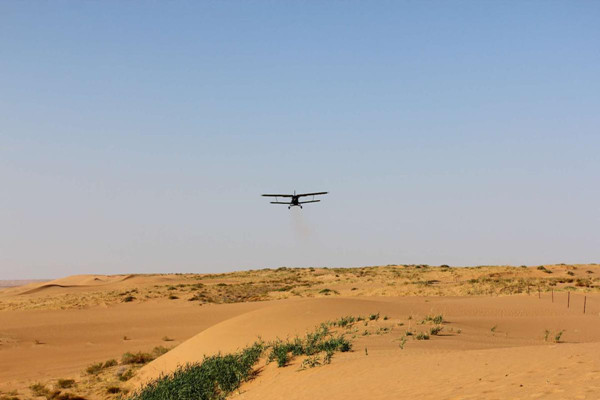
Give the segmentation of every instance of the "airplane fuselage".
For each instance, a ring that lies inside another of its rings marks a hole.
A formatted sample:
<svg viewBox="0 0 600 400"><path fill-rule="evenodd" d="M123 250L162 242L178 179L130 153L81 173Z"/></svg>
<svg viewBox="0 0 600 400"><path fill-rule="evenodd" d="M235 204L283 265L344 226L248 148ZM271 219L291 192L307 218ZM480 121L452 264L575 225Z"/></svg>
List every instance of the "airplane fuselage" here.
<svg viewBox="0 0 600 400"><path fill-rule="evenodd" d="M290 203L291 204L287 207L290 208L294 206L297 206L301 208L303 207L299 204L299 196L292 196Z"/></svg>

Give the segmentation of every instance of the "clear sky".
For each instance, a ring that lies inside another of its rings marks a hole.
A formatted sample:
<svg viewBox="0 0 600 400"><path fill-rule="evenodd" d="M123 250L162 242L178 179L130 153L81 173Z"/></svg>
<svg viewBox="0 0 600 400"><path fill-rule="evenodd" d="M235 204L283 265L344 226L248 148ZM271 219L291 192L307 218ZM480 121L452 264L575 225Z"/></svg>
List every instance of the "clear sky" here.
<svg viewBox="0 0 600 400"><path fill-rule="evenodd" d="M404 263L467 265L600 262L600 1L514 1L368 2L364 1L46 2L2 1L0 11L0 279L56 277L80 273L173 272L215 272L279 266L353 266ZM260 193L295 191L331 191L322 201L299 210L270 204Z"/></svg>

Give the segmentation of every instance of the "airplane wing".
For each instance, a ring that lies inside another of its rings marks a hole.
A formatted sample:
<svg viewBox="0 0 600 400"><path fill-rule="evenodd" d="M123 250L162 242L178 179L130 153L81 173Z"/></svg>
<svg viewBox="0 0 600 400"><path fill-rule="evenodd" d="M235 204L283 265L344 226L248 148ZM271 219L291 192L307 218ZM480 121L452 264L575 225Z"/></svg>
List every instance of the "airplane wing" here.
<svg viewBox="0 0 600 400"><path fill-rule="evenodd" d="M269 202L272 204L282 204L289 205L292 203L284 202L280 202L277 201L273 202Z"/></svg>
<svg viewBox="0 0 600 400"><path fill-rule="evenodd" d="M311 193L297 194L298 197L308 196L321 195L328 194L328 192L313 192L315 193Z"/></svg>
<svg viewBox="0 0 600 400"><path fill-rule="evenodd" d="M312 203L316 202L320 202L322 200L312 200L308 201L298 202L299 204Z"/></svg>
<svg viewBox="0 0 600 400"><path fill-rule="evenodd" d="M287 194L262 194L263 197L293 197L293 195Z"/></svg>

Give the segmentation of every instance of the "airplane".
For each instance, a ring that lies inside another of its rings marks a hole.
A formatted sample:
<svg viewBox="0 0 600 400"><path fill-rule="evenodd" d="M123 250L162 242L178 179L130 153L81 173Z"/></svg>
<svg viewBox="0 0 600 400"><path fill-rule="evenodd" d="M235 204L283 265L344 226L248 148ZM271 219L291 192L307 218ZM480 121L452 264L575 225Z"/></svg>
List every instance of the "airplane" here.
<svg viewBox="0 0 600 400"><path fill-rule="evenodd" d="M320 200L315 200L314 196L319 195L324 195L329 192L316 192L312 193L296 194L295 190L293 194L262 194L263 197L275 197L277 201L272 201L271 204L284 204L288 205L288 209L295 206L302 208L302 204L320 202ZM299 201L299 197L304 197L307 196L313 196L312 200L306 201ZM291 198L289 202L279 202L277 197Z"/></svg>

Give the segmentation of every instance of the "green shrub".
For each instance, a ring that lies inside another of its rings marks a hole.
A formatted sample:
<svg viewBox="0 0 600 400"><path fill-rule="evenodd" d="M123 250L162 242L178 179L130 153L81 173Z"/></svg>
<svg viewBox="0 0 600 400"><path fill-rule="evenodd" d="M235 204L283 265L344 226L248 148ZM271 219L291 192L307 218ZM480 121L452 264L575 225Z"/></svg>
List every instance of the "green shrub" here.
<svg viewBox="0 0 600 400"><path fill-rule="evenodd" d="M334 326L345 327L349 325L350 325L356 321L356 318L352 316L345 316L347 317L342 317L337 321L333 322Z"/></svg>
<svg viewBox="0 0 600 400"><path fill-rule="evenodd" d="M430 328L430 334L436 336L434 335L438 335L443 329L443 326L439 326L439 325Z"/></svg>
<svg viewBox="0 0 600 400"><path fill-rule="evenodd" d="M268 359L269 363L270 362L276 359L278 367L284 367L288 364L289 360L288 353L289 349L286 343L279 342L275 343L271 346L271 352Z"/></svg>
<svg viewBox="0 0 600 400"><path fill-rule="evenodd" d="M556 343L560 343L561 342L561 338L564 332L564 330L560 330L562 331L557 332L554 338L554 342Z"/></svg>
<svg viewBox="0 0 600 400"><path fill-rule="evenodd" d="M423 319L421 323L423 324L429 322L438 325L442 324L444 322L442 313L438 315L428 315Z"/></svg>
<svg viewBox="0 0 600 400"><path fill-rule="evenodd" d="M278 367L285 367L291 360L290 353L294 356L304 355L308 356L312 356L322 352L331 353L338 352L348 352L351 348L351 343L343 336L332 336L326 325L322 325L314 332L308 333L304 339L296 337L293 341L284 342L279 340L269 345L271 349L267 360L268 362L277 361Z"/></svg>
<svg viewBox="0 0 600 400"><path fill-rule="evenodd" d="M414 337L418 340L429 340L430 338L429 334L425 332L420 332Z"/></svg>
<svg viewBox="0 0 600 400"><path fill-rule="evenodd" d="M253 367L258 361L263 352L263 343L256 343L238 353L226 355L218 355L206 358L200 363L189 364L181 367L171 374L160 378L152 382L133 395L129 400L221 400L238 388L241 384L253 375Z"/></svg>
<svg viewBox="0 0 600 400"><path fill-rule="evenodd" d="M551 330L545 329L544 334L544 340L547 341L548 341L548 339L550 335L551 332L549 331Z"/></svg>

